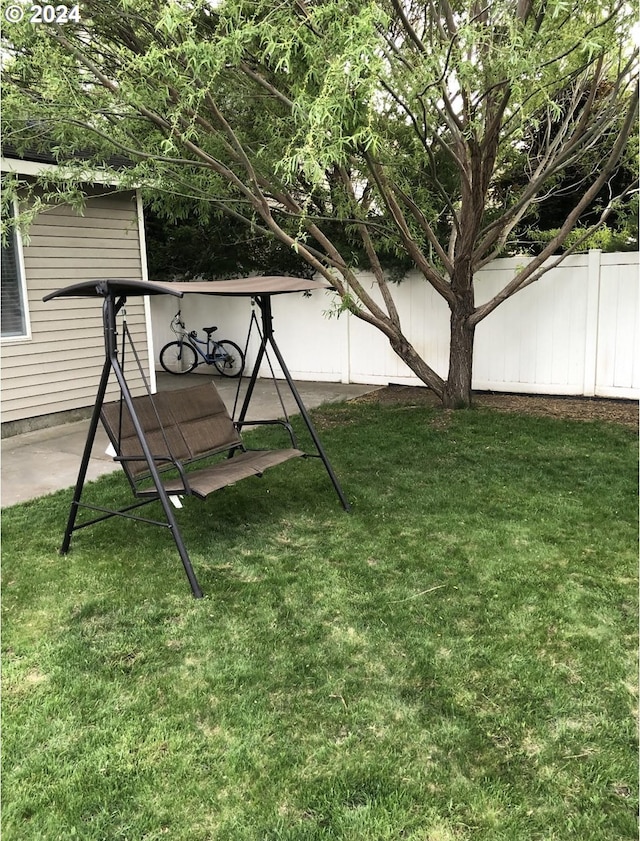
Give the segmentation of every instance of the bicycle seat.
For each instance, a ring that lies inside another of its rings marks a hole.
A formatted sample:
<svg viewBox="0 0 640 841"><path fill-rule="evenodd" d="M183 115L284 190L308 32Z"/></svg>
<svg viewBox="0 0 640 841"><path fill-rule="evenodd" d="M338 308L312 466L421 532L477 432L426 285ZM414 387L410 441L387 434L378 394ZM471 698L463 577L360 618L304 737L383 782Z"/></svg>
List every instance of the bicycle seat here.
<svg viewBox="0 0 640 841"><path fill-rule="evenodd" d="M209 336L218 329L216 325L212 327L204 327L203 329L205 333Z"/></svg>

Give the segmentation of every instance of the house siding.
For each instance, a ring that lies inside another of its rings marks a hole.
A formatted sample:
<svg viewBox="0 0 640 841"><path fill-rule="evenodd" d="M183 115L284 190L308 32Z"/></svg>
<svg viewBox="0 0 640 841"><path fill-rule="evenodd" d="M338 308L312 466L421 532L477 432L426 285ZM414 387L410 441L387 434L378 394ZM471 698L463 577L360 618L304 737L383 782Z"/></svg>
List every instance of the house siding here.
<svg viewBox="0 0 640 841"><path fill-rule="evenodd" d="M135 193L100 195L90 192L82 216L66 205L55 206L38 215L31 226L23 246L30 330L30 338L2 339L1 351L2 419L3 429L15 422L68 412L88 411L93 405L104 359L101 299L77 298L43 301L44 296L62 287L88 279L113 277L146 280L141 249ZM144 298L133 298L126 306L127 321L147 376L149 368ZM144 382L129 351L128 378L134 395L144 392ZM113 399L119 395L117 384L111 381L106 399Z"/></svg>

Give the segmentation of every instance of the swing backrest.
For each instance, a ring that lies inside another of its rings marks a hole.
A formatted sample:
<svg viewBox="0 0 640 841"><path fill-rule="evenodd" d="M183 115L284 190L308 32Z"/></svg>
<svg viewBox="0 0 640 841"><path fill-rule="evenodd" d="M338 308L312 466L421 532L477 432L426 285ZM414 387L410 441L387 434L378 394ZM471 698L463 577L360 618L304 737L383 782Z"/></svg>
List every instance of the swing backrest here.
<svg viewBox="0 0 640 841"><path fill-rule="evenodd" d="M190 461L206 455L227 450L242 445L240 436L215 385L211 381L185 390L163 392L155 397L161 397L162 409L172 416L190 453Z"/></svg>
<svg viewBox="0 0 640 841"><path fill-rule="evenodd" d="M242 441L221 397L211 381L191 388L133 397L133 406L158 469L169 468L179 463L186 464L203 457L241 447ZM134 490L139 479L149 474L149 469L129 411L122 401L103 404L101 419L117 455Z"/></svg>

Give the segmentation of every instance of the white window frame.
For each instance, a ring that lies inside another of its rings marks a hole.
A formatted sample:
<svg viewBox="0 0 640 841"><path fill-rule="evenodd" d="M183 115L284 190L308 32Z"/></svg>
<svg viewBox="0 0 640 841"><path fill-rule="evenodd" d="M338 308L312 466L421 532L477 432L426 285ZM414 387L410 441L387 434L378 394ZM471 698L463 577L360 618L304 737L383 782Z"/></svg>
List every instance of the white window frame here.
<svg viewBox="0 0 640 841"><path fill-rule="evenodd" d="M0 336L0 341L3 345L11 343L20 343L32 340L31 324L27 289L22 238L18 229L14 228L11 233L12 233L14 240L16 256L16 267L19 277L20 292L25 326L25 332L23 335L5 336ZM18 202L14 198L13 205L14 218L19 214Z"/></svg>

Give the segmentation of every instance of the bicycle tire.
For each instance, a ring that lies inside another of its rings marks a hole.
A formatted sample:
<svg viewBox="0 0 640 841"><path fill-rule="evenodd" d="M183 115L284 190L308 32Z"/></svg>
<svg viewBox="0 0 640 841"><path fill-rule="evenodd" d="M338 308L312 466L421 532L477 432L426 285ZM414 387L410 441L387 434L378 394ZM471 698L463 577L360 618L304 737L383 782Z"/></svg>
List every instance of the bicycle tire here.
<svg viewBox="0 0 640 841"><path fill-rule="evenodd" d="M175 341L167 344L160 350L159 360L162 367L166 372L176 375L182 375L190 372L196 367L198 362L195 350L186 342Z"/></svg>
<svg viewBox="0 0 640 841"><path fill-rule="evenodd" d="M242 375L245 364L245 360L243 352L237 344L229 340L217 341L212 362L221 375L232 378L236 378ZM224 353L224 358L216 358L221 351Z"/></svg>

